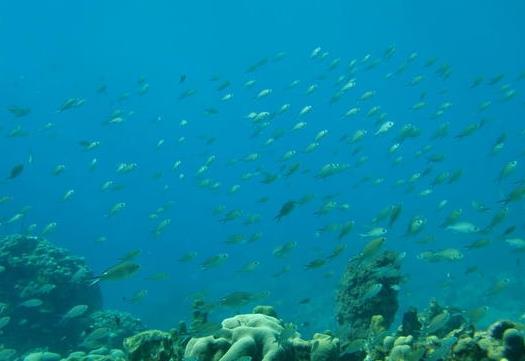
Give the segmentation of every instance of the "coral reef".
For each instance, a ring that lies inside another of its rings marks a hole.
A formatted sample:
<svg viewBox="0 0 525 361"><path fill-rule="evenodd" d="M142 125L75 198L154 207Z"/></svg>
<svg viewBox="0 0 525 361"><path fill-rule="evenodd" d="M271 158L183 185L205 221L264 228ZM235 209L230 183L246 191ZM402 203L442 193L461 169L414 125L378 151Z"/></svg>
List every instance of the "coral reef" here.
<svg viewBox="0 0 525 361"><path fill-rule="evenodd" d="M360 343L356 349L345 349L340 356L341 361L354 360L397 361L525 361L525 346L522 326L510 321L498 321L485 331L476 331L466 318L462 316L463 312L452 307L443 307L433 301L428 308L420 314L413 308L409 309L404 315L402 323L396 331L390 333L385 331L383 327L377 327L382 316L373 316L370 324L367 339Z"/></svg>
<svg viewBox="0 0 525 361"><path fill-rule="evenodd" d="M337 360L339 349L339 340L331 335L316 334L311 341L302 340L293 325L284 323L277 318L260 313L238 315L221 321L222 328L217 336L209 336L193 338L187 344L184 356L188 358L195 358L200 361L235 361L245 358L255 361L259 361L302 360L328 361ZM269 308L257 308L267 312Z"/></svg>
<svg viewBox="0 0 525 361"><path fill-rule="evenodd" d="M112 310L101 310L93 313L89 316L89 324L86 328L83 334L84 336L82 342L79 346L86 349L96 349L101 347L110 348L117 348L122 347L123 341L127 338L145 330L145 328L141 321L128 313Z"/></svg>
<svg viewBox="0 0 525 361"><path fill-rule="evenodd" d="M364 339L368 337L370 320L375 315L381 315L383 325L386 329L391 325L398 309L398 288L402 278L400 270L400 262L403 257L398 252L386 251L375 257L368 257L358 256L351 259L348 264L340 285L337 296L337 320L339 324L345 331L344 340Z"/></svg>
<svg viewBox="0 0 525 361"><path fill-rule="evenodd" d="M171 361L182 360L182 349L175 346L177 345L176 339L172 334L157 330L149 330L126 339L124 342L124 348L127 352L129 361L140 361L144 360L159 361Z"/></svg>
<svg viewBox="0 0 525 361"><path fill-rule="evenodd" d="M72 256L65 250L54 246L45 240L37 237L18 235L11 235L0 240L0 265L4 271L0 273L0 318L9 316L10 322L1 330L0 343L21 352L38 347L53 349L58 352L67 350L76 346L80 340L82 332L89 322L87 316L91 312L100 309L102 305L102 298L98 286L86 287L86 282L92 275L82 258ZM73 307L81 304L86 313L75 317L64 317ZM20 337L20 335L31 335L31 337Z"/></svg>
<svg viewBox="0 0 525 361"><path fill-rule="evenodd" d="M62 358L61 361L127 361L128 359L126 355L122 350L118 349L110 349L103 347L98 349L90 351L89 353L78 351L70 353L66 358Z"/></svg>

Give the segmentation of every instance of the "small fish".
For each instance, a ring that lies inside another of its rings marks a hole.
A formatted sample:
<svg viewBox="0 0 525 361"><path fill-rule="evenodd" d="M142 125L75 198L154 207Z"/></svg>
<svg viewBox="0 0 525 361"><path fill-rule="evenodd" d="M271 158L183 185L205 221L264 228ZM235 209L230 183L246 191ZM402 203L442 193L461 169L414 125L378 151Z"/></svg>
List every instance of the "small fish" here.
<svg viewBox="0 0 525 361"><path fill-rule="evenodd" d="M110 208L109 213L105 216L108 218L112 217L117 214L121 212L126 206L126 203L124 202L120 202L116 203Z"/></svg>
<svg viewBox="0 0 525 361"><path fill-rule="evenodd" d="M481 306L479 307L466 310L466 315L472 322L476 323L478 322L486 316L489 310L489 306Z"/></svg>
<svg viewBox="0 0 525 361"><path fill-rule="evenodd" d="M489 296L493 296L498 294L507 289L511 281L509 278L500 278L487 290L486 294Z"/></svg>
<svg viewBox="0 0 525 361"><path fill-rule="evenodd" d="M293 200L288 200L290 201L285 202L281 207L278 214L274 217L274 220L278 221L278 222L284 217L290 214L295 208L297 204L297 202Z"/></svg>
<svg viewBox="0 0 525 361"><path fill-rule="evenodd" d="M221 253L216 255L215 255L208 258L204 260L201 264L201 268L205 270L216 267L221 265L228 260L229 256L229 254L225 253Z"/></svg>
<svg viewBox="0 0 525 361"><path fill-rule="evenodd" d="M136 291L132 296L128 298L124 298L124 300L130 303L135 304L140 303L147 295L149 290L143 289L140 290Z"/></svg>
<svg viewBox="0 0 525 361"><path fill-rule="evenodd" d="M241 291L237 291L229 294L219 299L219 304L228 307L237 307L245 305L262 298L266 297L268 294L267 292L255 293L245 292Z"/></svg>
<svg viewBox="0 0 525 361"><path fill-rule="evenodd" d="M31 113L31 109L32 108L13 105L13 106L8 107L7 110L16 117L19 118L26 116Z"/></svg>
<svg viewBox="0 0 525 361"><path fill-rule="evenodd" d="M352 219L351 221L348 221L343 224L342 225L339 231L338 238L338 239L342 239L348 235L352 230L354 226L355 223Z"/></svg>
<svg viewBox="0 0 525 361"><path fill-rule="evenodd" d="M67 190L62 197L62 201L66 201L72 198L75 192L75 190L73 189L69 189L71 190Z"/></svg>
<svg viewBox="0 0 525 361"><path fill-rule="evenodd" d="M502 203L506 205L510 203L519 201L524 198L525 198L525 186L521 185L515 188L506 195L504 199L499 202Z"/></svg>
<svg viewBox="0 0 525 361"><path fill-rule="evenodd" d="M164 272L156 272L158 273L151 274L145 277L144 279L150 281L164 281L169 279L170 277L170 275L168 273Z"/></svg>
<svg viewBox="0 0 525 361"><path fill-rule="evenodd" d="M505 239L505 242L514 249L518 251L525 251L525 239L521 238L509 238Z"/></svg>
<svg viewBox="0 0 525 361"><path fill-rule="evenodd" d="M469 222L458 222L447 226L445 229L451 231L458 233L469 234L476 233L480 231L480 228L473 224Z"/></svg>
<svg viewBox="0 0 525 361"><path fill-rule="evenodd" d="M56 230L57 226L57 224L56 222L52 222L48 224L47 224L42 231L41 236L45 236L52 233Z"/></svg>
<svg viewBox="0 0 525 361"><path fill-rule="evenodd" d="M255 271L260 265L260 262L258 261L251 261L247 263L239 270L239 272L246 273Z"/></svg>
<svg viewBox="0 0 525 361"><path fill-rule="evenodd" d="M305 268L308 269L314 269L319 268L325 265L326 263L326 259L322 258L318 258L313 260L312 260L305 265Z"/></svg>
<svg viewBox="0 0 525 361"><path fill-rule="evenodd" d="M153 234L157 237L159 237L171 223L171 219L168 218L163 220L157 225L153 231Z"/></svg>
<svg viewBox="0 0 525 361"><path fill-rule="evenodd" d="M468 250L479 249L487 246L492 242L488 239L478 239L466 245L465 244L465 248L470 249Z"/></svg>
<svg viewBox="0 0 525 361"><path fill-rule="evenodd" d="M497 181L501 182L515 172L516 168L517 168L518 162L517 160L513 160L504 165L503 167L500 171Z"/></svg>
<svg viewBox="0 0 525 361"><path fill-rule="evenodd" d="M394 122L390 121L386 121L388 122L383 123L376 132L375 134L376 136L379 135L383 134L387 132L394 126Z"/></svg>
<svg viewBox="0 0 525 361"><path fill-rule="evenodd" d="M450 318L450 314L447 310L443 310L442 312L434 316L427 325L423 328L423 332L428 335L431 335L443 328L448 322Z"/></svg>
<svg viewBox="0 0 525 361"><path fill-rule="evenodd" d="M368 258L376 254L376 253L382 246L386 240L386 238L384 237L380 237L373 239L366 244L363 248L359 255L360 255L361 258Z"/></svg>
<svg viewBox="0 0 525 361"><path fill-rule="evenodd" d="M197 256L197 252L188 252L179 257L178 261L181 262L186 263L192 261Z"/></svg>
<svg viewBox="0 0 525 361"><path fill-rule="evenodd" d="M382 227L376 227L372 229L365 233L360 234L361 237L369 237L374 238L382 236L388 233L388 230Z"/></svg>
<svg viewBox="0 0 525 361"><path fill-rule="evenodd" d="M426 223L426 219L420 216L416 216L411 219L411 220L407 228L406 235L408 236L412 236L418 233L422 230Z"/></svg>
<svg viewBox="0 0 525 361"><path fill-rule="evenodd" d="M383 288L383 284L381 283L376 283L372 285L371 285L361 297L361 301L368 300L375 297L381 292Z"/></svg>
<svg viewBox="0 0 525 361"><path fill-rule="evenodd" d="M391 228L392 228L399 217L402 211L402 205L398 204L397 204L390 206L390 211L388 227Z"/></svg>
<svg viewBox="0 0 525 361"><path fill-rule="evenodd" d="M57 176L64 172L66 168L66 166L62 164L58 164L60 165L55 166L52 172L53 175L56 176Z"/></svg>
<svg viewBox="0 0 525 361"><path fill-rule="evenodd" d="M81 304L79 305L74 306L62 316L62 321L64 322L71 319L77 318L81 316L86 313L89 307L87 305Z"/></svg>
<svg viewBox="0 0 525 361"><path fill-rule="evenodd" d="M10 323L11 318L9 316L5 316L0 318L0 330L5 327Z"/></svg>
<svg viewBox="0 0 525 361"><path fill-rule="evenodd" d="M430 262L454 261L458 261L463 259L464 255L458 250L454 248L449 248L438 251L426 251L421 253L416 257L419 259Z"/></svg>
<svg viewBox="0 0 525 361"><path fill-rule="evenodd" d="M297 242L293 241L290 241L273 249L272 254L277 257L283 257L289 253L291 251L297 247Z"/></svg>
<svg viewBox="0 0 525 361"><path fill-rule="evenodd" d="M14 179L21 175L24 170L24 165L22 164L18 164L14 166L13 166L7 179L10 180Z"/></svg>
<svg viewBox="0 0 525 361"><path fill-rule="evenodd" d="M346 244L339 244L335 246L331 253L327 256L326 257L327 260L332 260L336 258L344 252L346 248Z"/></svg>
<svg viewBox="0 0 525 361"><path fill-rule="evenodd" d="M43 301L40 299L34 298L25 301L19 304L20 307L31 308L36 308L41 306L42 304L43 306Z"/></svg>
<svg viewBox="0 0 525 361"><path fill-rule="evenodd" d="M131 261L138 257L141 253L141 250L139 249L134 249L125 254L121 257L120 256L119 261L124 262Z"/></svg>
<svg viewBox="0 0 525 361"><path fill-rule="evenodd" d="M100 275L93 278L90 285L93 285L101 281L113 281L125 279L130 277L140 270L140 265L129 261L125 261L116 264L106 270Z"/></svg>

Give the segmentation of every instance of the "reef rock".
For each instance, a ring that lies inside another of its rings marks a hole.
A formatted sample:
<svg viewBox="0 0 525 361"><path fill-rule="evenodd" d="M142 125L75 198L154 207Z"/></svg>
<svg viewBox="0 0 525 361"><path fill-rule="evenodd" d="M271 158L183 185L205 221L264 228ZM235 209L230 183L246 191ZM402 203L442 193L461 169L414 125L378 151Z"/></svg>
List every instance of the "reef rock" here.
<svg viewBox="0 0 525 361"><path fill-rule="evenodd" d="M126 339L124 342L125 351L127 352L129 361L143 361L147 360L152 361L172 361L181 360L180 354L175 346L176 342L170 333L157 330L149 330Z"/></svg>
<svg viewBox="0 0 525 361"><path fill-rule="evenodd" d="M0 343L22 352L36 348L50 349L59 352L73 348L79 341L82 333L88 322L87 318L90 313L101 308L102 304L101 292L97 286L85 287L92 274L82 258L70 255L66 250L56 247L42 238L20 235L11 235L0 240L0 265L4 271L0 273L0 317L10 317L10 322L1 330ZM81 317L65 320L63 316L76 305L86 305L88 311ZM31 337L19 337L24 334Z"/></svg>
<svg viewBox="0 0 525 361"><path fill-rule="evenodd" d="M381 315L384 328L388 329L394 320L398 307L398 291L399 285L402 281L402 276L400 270L400 262L403 257L397 252L386 251L376 257L368 258L361 255L351 259L343 276L337 296L337 320L340 326L346 330L346 336L348 340L364 339L368 337L370 322L373 316Z"/></svg>
<svg viewBox="0 0 525 361"><path fill-rule="evenodd" d="M140 319L136 318L129 313L112 310L101 310L93 313L89 316L89 323L84 332L84 336L80 345L82 348L90 350L102 347L109 348L118 348L122 346L124 339L146 330Z"/></svg>

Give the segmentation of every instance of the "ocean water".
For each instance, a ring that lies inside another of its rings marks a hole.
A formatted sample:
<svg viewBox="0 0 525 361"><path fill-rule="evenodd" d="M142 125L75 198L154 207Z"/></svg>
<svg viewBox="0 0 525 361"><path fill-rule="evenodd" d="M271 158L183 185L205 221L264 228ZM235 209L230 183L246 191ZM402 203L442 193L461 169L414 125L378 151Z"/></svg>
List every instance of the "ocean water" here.
<svg viewBox="0 0 525 361"><path fill-rule="evenodd" d="M511 202L501 202L525 181L525 46L524 3L520 1L285 1L61 1L0 1L0 169L2 176L0 195L10 198L0 205L1 235L23 233L34 223L36 236L52 221L57 227L44 238L83 257L96 275L101 273L130 250L142 250L136 260L141 271L122 280L101 282L105 308L130 312L150 327L167 329L191 317L191 304L196 295L214 304L233 291L251 292L259 297L250 304L215 308L209 316L218 321L232 314L249 311L257 303L274 305L281 317L301 325L303 334L337 327L334 314L336 291L348 259L359 254L370 238L361 235L379 226L387 230L384 248L406 253L402 269L407 278L398 291L402 310L412 305L423 308L432 299L467 309L488 306L490 310L481 323L504 317L519 319L523 314L525 229L523 196ZM472 232L455 232L440 226L452 210L462 209L460 221L478 227ZM463 256L455 261L428 262L420 258L421 252L457 248ZM391 228L387 220L372 221L384 208L402 204L402 214ZM338 245L346 246L342 255L313 270L305 267L312 260L325 258ZM278 222L275 218L284 203L312 195L312 201L297 206ZM348 168L323 180L318 177L319 169L333 162ZM223 253L229 256L224 264L204 270L202 264L208 257ZM286 257L276 258L271 251L290 240L298 244ZM462 172L458 181L433 184L438 174ZM486 232L481 232L505 206L509 209L503 221ZM400 141L399 134L409 123L418 129L418 136ZM80 107L58 111L69 97L86 100ZM424 228L416 234L407 231L413 217L424 219ZM338 240L338 225L354 220L353 231ZM328 198L337 204L328 214L315 214ZM231 245L226 242L233 234L258 240ZM442 139L432 139L435 130L447 122L449 131ZM116 170L121 163L136 163L136 169L123 175ZM239 219L220 222L229 210L242 210ZM122 124L107 124L113 111L122 111ZM465 247L479 238L491 241L477 250ZM248 114L268 112L270 116L257 124ZM124 187L119 190L101 190L107 180ZM12 107L30 108L30 114L16 117ZM472 124L480 125L470 136L457 136ZM9 180L11 170L22 163L23 173ZM351 78L356 84L330 101ZM497 139L505 134L504 148L493 153ZM111 207L125 201L124 209L109 217ZM129 301L141 289L148 292L140 302ZM178 260L190 251L197 254L189 263ZM240 271L248 262L259 262L253 271ZM298 172L285 177L288 166L299 164ZM278 177L270 184L263 183L266 172ZM388 120L394 124L382 134L377 130ZM367 131L362 140L350 141L359 130ZM169 219L167 227L156 236L156 226ZM487 210L477 211L471 202L486 204ZM304 151L319 136L317 150ZM90 151L81 142L101 142ZM56 165L65 165L63 173L53 175ZM343 116L351 108L360 109L355 116ZM21 220L8 222L16 213L25 213ZM501 171L512 161L518 162L510 171ZM307 123L303 129L292 130L299 121ZM289 111L278 114L283 104L290 104ZM75 190L70 198L62 200L67 190ZM274 275L285 267L290 270L279 277ZM490 291L504 279L502 290ZM295 151L288 160L282 158L287 151ZM257 95L265 89L271 89L269 96ZM307 106L313 107L306 115L299 114ZM163 280L148 279L162 272ZM511 239L523 242L517 247L510 244ZM366 115L374 107L379 107L376 114ZM398 142L398 151L388 151ZM213 214L222 205L223 214ZM261 63L253 72L249 66Z"/></svg>

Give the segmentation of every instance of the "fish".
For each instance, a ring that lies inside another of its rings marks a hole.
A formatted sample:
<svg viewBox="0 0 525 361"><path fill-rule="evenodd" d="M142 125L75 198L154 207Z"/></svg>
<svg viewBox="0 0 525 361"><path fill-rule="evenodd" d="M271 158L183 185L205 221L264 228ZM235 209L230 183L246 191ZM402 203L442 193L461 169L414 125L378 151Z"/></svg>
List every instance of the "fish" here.
<svg viewBox="0 0 525 361"><path fill-rule="evenodd" d="M127 205L126 202L117 202L111 207L107 215L106 214L106 218L110 218L116 215L126 208Z"/></svg>
<svg viewBox="0 0 525 361"><path fill-rule="evenodd" d="M465 248L470 249L468 250L479 249L488 246L491 242L489 239L482 238L469 243L470 244L465 245Z"/></svg>
<svg viewBox="0 0 525 361"><path fill-rule="evenodd" d="M388 228L392 228L398 219L402 211L402 205L398 204L395 204L390 207L390 211L388 224Z"/></svg>
<svg viewBox="0 0 525 361"><path fill-rule="evenodd" d="M463 260L464 256L458 249L454 248L447 248L442 250L436 251L425 251L420 253L417 257L418 259L430 262L455 261Z"/></svg>
<svg viewBox="0 0 525 361"><path fill-rule="evenodd" d="M283 257L285 256L291 251L297 247L297 242L293 241L289 241L282 245L278 246L277 247L273 249L272 254L277 257Z"/></svg>
<svg viewBox="0 0 525 361"><path fill-rule="evenodd" d="M43 229L41 233L42 238L43 237L52 233L56 230L57 226L57 224L56 222L52 222L48 224L43 228Z"/></svg>
<svg viewBox="0 0 525 361"><path fill-rule="evenodd" d="M525 251L525 239L521 238L509 238L505 239L505 242L515 250L518 251Z"/></svg>
<svg viewBox="0 0 525 361"><path fill-rule="evenodd" d="M10 323L11 317L9 316L2 316L4 317L0 317L0 330L1 330L5 327Z"/></svg>
<svg viewBox="0 0 525 361"><path fill-rule="evenodd" d="M24 165L22 164L16 164L16 165L12 167L8 177L7 178L8 180L12 180L18 177L23 173L24 169Z"/></svg>
<svg viewBox="0 0 525 361"><path fill-rule="evenodd" d="M337 237L340 240L346 237L352 230L355 224L355 221L351 220L342 224L340 228L339 233Z"/></svg>
<svg viewBox="0 0 525 361"><path fill-rule="evenodd" d="M407 228L406 233L407 236L412 236L417 234L422 231L422 230L426 223L426 219L421 216L414 216L411 220Z"/></svg>
<svg viewBox="0 0 525 361"><path fill-rule="evenodd" d="M229 258L229 254L227 253L219 253L219 254L212 256L211 256L204 260L201 264L201 269L205 270L219 266L226 262Z"/></svg>
<svg viewBox="0 0 525 361"><path fill-rule="evenodd" d="M133 249L125 254L119 258L119 261L124 262L132 261L133 260L137 258L142 252L140 249Z"/></svg>
<svg viewBox="0 0 525 361"><path fill-rule="evenodd" d="M235 291L224 296L219 299L219 305L227 307L231 307L233 308L243 306L252 302L265 298L269 294L266 292L255 293L240 291Z"/></svg>
<svg viewBox="0 0 525 361"><path fill-rule="evenodd" d="M293 200L289 200L282 205L278 213L274 218L277 222L281 221L282 218L288 216L295 208L297 204L297 202Z"/></svg>
<svg viewBox="0 0 525 361"><path fill-rule="evenodd" d="M367 291L360 297L362 301L365 301L375 297L381 292L383 288L383 284L381 283L375 283L368 287L369 288L365 290Z"/></svg>
<svg viewBox="0 0 525 361"><path fill-rule="evenodd" d="M480 228L477 226L469 222L458 222L447 226L445 229L451 231L458 233L467 234L477 233L480 232Z"/></svg>
<svg viewBox="0 0 525 361"><path fill-rule="evenodd" d="M164 272L156 272L158 273L151 274L145 277L144 279L150 281L164 281L169 279L170 277L170 275L168 273Z"/></svg>
<svg viewBox="0 0 525 361"><path fill-rule="evenodd" d="M31 108L27 107L12 105L13 106L9 106L7 109L11 114L17 118L25 117L31 113Z"/></svg>
<svg viewBox="0 0 525 361"><path fill-rule="evenodd" d="M310 261L304 266L305 268L306 269L310 269L308 270L319 268L325 265L326 263L326 259L324 258L317 258Z"/></svg>
<svg viewBox="0 0 525 361"><path fill-rule="evenodd" d="M380 227L376 227L371 229L365 233L360 234L361 237L365 237L376 238L384 235L388 233L388 231L386 228Z"/></svg>
<svg viewBox="0 0 525 361"><path fill-rule="evenodd" d="M427 335L431 335L442 329L448 322L450 319L450 314L447 310L443 310L442 312L434 316L430 321L430 322L423 327L423 332Z"/></svg>
<svg viewBox="0 0 525 361"><path fill-rule="evenodd" d="M260 262L258 261L251 261L247 263L240 269L239 268L239 272L243 273L252 272L256 270L260 265Z"/></svg>
<svg viewBox="0 0 525 361"><path fill-rule="evenodd" d="M197 254L198 256L197 252L191 251L184 254L178 258L178 262L186 263L191 261L196 258Z"/></svg>
<svg viewBox="0 0 525 361"><path fill-rule="evenodd" d="M487 297L488 296L493 296L499 294L507 289L510 283L511 283L511 279L509 278L503 277L505 278L499 278L494 284L490 286L486 292Z"/></svg>
<svg viewBox="0 0 525 361"><path fill-rule="evenodd" d="M35 298L31 299L26 300L19 304L20 307L29 308L37 308L43 305L44 302L41 299Z"/></svg>
<svg viewBox="0 0 525 361"><path fill-rule="evenodd" d="M507 178L516 171L517 165L518 165L518 161L516 160L512 160L504 165L500 171L499 175L498 176L497 181L500 182Z"/></svg>
<svg viewBox="0 0 525 361"><path fill-rule="evenodd" d="M360 257L364 259L369 258L376 254L382 246L386 240L386 238L384 237L379 237L371 240L365 245L359 255Z"/></svg>
<svg viewBox="0 0 525 361"><path fill-rule="evenodd" d="M507 205L511 203L517 202L525 198L525 187L524 185L520 185L511 190L501 201L500 199L500 203L502 203L505 205Z"/></svg>
<svg viewBox="0 0 525 361"><path fill-rule="evenodd" d="M328 256L326 256L326 260L330 261L336 258L343 253L346 249L346 244L337 244Z"/></svg>
<svg viewBox="0 0 525 361"><path fill-rule="evenodd" d="M141 302L147 295L149 290L143 289L140 290L136 291L132 296L128 298L124 298L125 301L133 304L137 304Z"/></svg>
<svg viewBox="0 0 525 361"><path fill-rule="evenodd" d="M65 321L69 320L80 317L86 313L89 308L88 305L82 304L74 306L65 313L62 317L62 322L67 322Z"/></svg>
<svg viewBox="0 0 525 361"><path fill-rule="evenodd" d="M124 279L128 278L132 276L140 270L141 266L138 264L131 261L123 261L125 262L120 262L110 267L103 272L99 275L92 278L90 285L92 286L102 281L115 281Z"/></svg>

